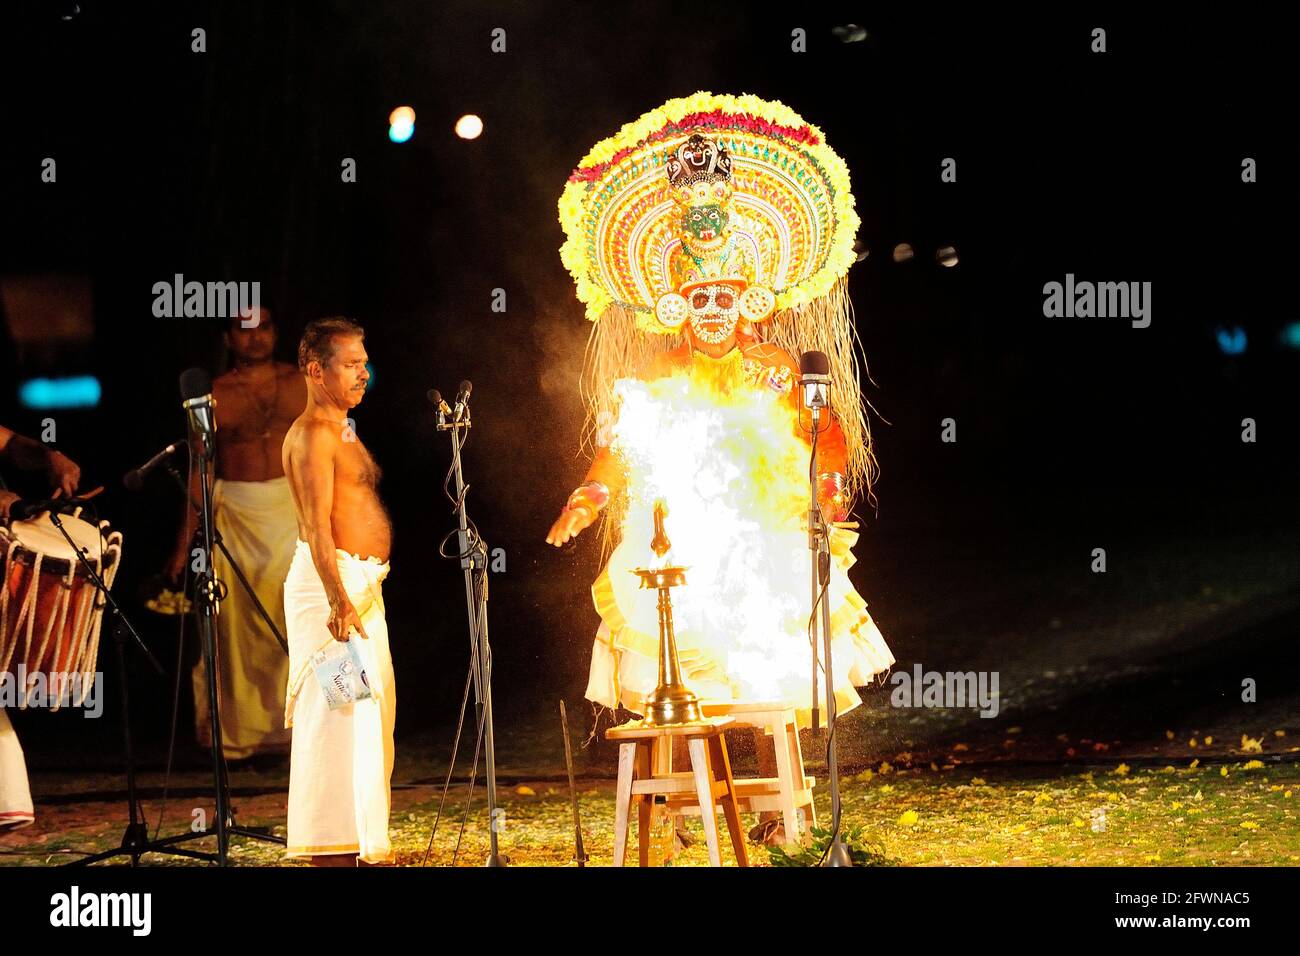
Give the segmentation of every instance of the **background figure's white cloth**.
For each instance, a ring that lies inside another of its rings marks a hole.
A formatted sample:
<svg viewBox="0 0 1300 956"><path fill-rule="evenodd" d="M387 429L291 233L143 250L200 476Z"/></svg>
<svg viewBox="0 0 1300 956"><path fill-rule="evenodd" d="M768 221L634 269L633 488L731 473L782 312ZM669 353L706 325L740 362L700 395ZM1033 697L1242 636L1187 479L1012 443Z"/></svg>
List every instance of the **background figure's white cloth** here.
<svg viewBox="0 0 1300 956"><path fill-rule="evenodd" d="M25 762L21 746L4 709L0 707L0 831L29 824L34 821L34 808L30 792Z"/></svg>
<svg viewBox="0 0 1300 956"><path fill-rule="evenodd" d="M331 712L310 665L311 655L332 641L327 625L331 609L307 544L299 539L285 584L284 600L291 654L285 724L293 727L288 808L288 856L300 856L357 853L364 862L383 862L392 856L388 829L395 715L395 688L381 585L389 570L388 563L337 551L338 568L344 588L362 620L369 640L353 635L374 696Z"/></svg>
<svg viewBox="0 0 1300 956"><path fill-rule="evenodd" d="M218 664L223 752L228 759L239 759L261 752L283 752L288 749L290 736L282 721L289 660L219 549L214 554L215 575L227 585L218 620ZM288 479L282 477L260 482L216 481L214 487L214 515L224 542L283 636L285 629L283 587L297 539L297 521ZM201 654L191 676L194 690L196 737L204 747L211 743L206 668Z"/></svg>

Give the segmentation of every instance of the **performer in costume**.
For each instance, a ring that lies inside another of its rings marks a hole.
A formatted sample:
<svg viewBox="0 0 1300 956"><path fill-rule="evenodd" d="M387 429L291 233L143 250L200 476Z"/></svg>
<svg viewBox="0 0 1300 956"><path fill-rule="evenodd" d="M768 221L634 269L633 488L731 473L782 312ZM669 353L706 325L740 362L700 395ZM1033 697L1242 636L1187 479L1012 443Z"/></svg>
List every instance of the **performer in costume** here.
<svg viewBox="0 0 1300 956"><path fill-rule="evenodd" d="M801 726L810 723L812 658L807 628L812 606L806 518L809 491L810 417L803 410L795 354L814 349L829 356L834 377L832 422L818 435L817 494L827 519L842 522L858 494L869 494L875 466L858 378L852 312L844 285L858 223L845 167L818 130L785 106L752 97L699 94L665 103L594 147L570 178L559 204L566 240L560 253L593 324L582 385L596 452L583 484L574 491L546 539L558 547L605 514L609 560L591 590L601 622L594 645L586 697L600 704L642 712L657 682L658 622L655 592L640 589L631 569L648 563L654 501L666 501L673 563L687 566L687 583L672 594L677 644L685 682L704 700L784 701L796 708ZM856 532L834 528L830 590L837 704L842 714L861 703L855 688L888 671L894 659L848 576Z"/></svg>

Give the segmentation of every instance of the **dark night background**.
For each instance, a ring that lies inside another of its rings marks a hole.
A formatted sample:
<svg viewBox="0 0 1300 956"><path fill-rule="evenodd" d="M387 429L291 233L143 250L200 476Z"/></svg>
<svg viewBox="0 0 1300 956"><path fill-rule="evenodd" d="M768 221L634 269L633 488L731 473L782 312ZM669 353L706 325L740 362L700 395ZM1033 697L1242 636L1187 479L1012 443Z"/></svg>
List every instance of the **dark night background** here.
<svg viewBox="0 0 1300 956"><path fill-rule="evenodd" d="M77 349L19 349L1 336L0 421L36 436L42 414L17 407L16 382L40 374L94 373L104 386L99 408L57 413L59 447L83 466L84 486L107 485L101 509L126 536L117 592L158 654L174 659L175 624L138 608L134 588L163 565L180 505L176 491L156 476L138 496L121 489L122 474L184 431L176 384L180 370L221 360L215 324L151 316L152 284L172 278L260 280L273 299L287 360L307 319L341 311L365 324L375 386L356 414L359 433L386 471L381 491L396 523L391 575L385 589L400 693L398 740L429 737L431 760L446 753L469 650L460 571L434 551L452 521L439 489L450 449L434 428L425 390L473 380L476 426L465 454L472 514L490 545L506 548L508 570L492 578L491 616L501 736L564 696L578 711L596 620L587 589L599 566L594 535L557 554L542 539L581 471L577 376L588 327L560 259L556 203L568 173L593 143L667 99L700 90L758 94L798 110L848 162L869 256L850 277L873 386L879 511L866 509L855 579L899 662L947 670L989 666L1010 672L1143 654L1166 713L1231 704L1243 676L1259 677L1294 722L1297 607L1295 393L1300 354L1278 339L1296 313L1291 255L1277 224L1293 220L1295 153L1285 147L1280 27L1261 18L1232 27L1187 8L1147 24L1110 12L901 16L819 6L763 16L739 6L434 3L121 4L8 3L5 7L0 275L88 276L93 286L93 339ZM1044 319L1041 287L1070 273L1092 281L1151 281L1153 321ZM33 768L116 757L114 720L86 724L76 715L20 714L15 719ZM150 753L164 748L171 688L139 672L133 680L140 732ZM415 137L401 146L387 141L387 114L404 103L417 111ZM1271 616L1246 635L1237 626L1265 577ZM1215 330L1241 326L1249 338L1244 355L1223 355ZM469 111L485 120L481 139L457 140L451 125ZM868 27L865 42L839 43L830 27L849 21ZM1186 635L1187 605L1220 601ZM1109 52L1089 53L1091 27L1107 27ZM1107 548L1109 573L1088 572L1091 548ZM39 182L43 157L58 159L57 185ZM790 52L791 28L808 29L808 53ZM1259 183L1240 182L1244 156L1258 159ZM357 159L358 182L340 183L341 158ZM957 158L958 182L940 183L942 158ZM952 244L960 264L942 269L934 250ZM957 444L939 442L943 418L957 419ZM1242 418L1257 419L1258 443L1240 441ZM492 28L507 30L507 53L489 51ZM195 26L207 29L207 53L189 51ZM507 290L508 312L490 311L492 289ZM909 263L890 256L903 241L917 250ZM1112 682L1135 701L1146 688ZM1155 638L1138 621L1167 624Z"/></svg>

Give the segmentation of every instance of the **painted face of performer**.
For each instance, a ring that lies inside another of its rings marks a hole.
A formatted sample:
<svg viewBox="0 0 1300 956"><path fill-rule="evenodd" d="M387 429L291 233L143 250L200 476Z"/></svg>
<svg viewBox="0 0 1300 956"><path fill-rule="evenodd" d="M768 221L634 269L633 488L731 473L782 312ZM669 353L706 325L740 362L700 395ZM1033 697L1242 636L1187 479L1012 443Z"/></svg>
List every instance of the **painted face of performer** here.
<svg viewBox="0 0 1300 956"><path fill-rule="evenodd" d="M313 362L310 367L312 381L322 386L330 397L338 403L350 407L358 405L364 396L366 384L370 376L366 366L368 358L362 338L355 336L335 335L332 340L332 350L329 358L324 364Z"/></svg>
<svg viewBox="0 0 1300 956"><path fill-rule="evenodd" d="M269 310L260 307L255 316L243 316L232 319L227 331L226 340L234 358L241 365L257 364L271 359L277 339L276 329ZM254 317L257 324L252 324Z"/></svg>
<svg viewBox="0 0 1300 956"><path fill-rule="evenodd" d="M710 241L720 236L728 221L728 215L719 204L710 204L691 207L684 216L684 229L697 239L704 241Z"/></svg>
<svg viewBox="0 0 1300 956"><path fill-rule="evenodd" d="M690 324L693 335L702 342L715 345L725 342L734 334L739 316L736 291L730 286L722 283L700 287L692 291L688 299L690 310Z"/></svg>

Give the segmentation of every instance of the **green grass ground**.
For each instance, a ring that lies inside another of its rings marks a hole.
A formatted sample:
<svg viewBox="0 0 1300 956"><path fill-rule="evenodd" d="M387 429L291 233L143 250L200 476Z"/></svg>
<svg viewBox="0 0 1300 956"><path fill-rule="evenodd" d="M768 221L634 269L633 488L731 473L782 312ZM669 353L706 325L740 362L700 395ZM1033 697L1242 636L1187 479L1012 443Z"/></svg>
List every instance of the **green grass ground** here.
<svg viewBox="0 0 1300 956"><path fill-rule="evenodd" d="M1177 866L1300 865L1299 764L1268 758L1199 765L1082 767L1077 765L967 769L891 769L887 764L843 779L844 824L857 826L897 865L1021 866L1027 865ZM553 781L516 784L501 791L507 818L500 844L514 866L573 866L574 834L567 785ZM101 801L93 805L60 807L63 826L10 833L0 843L4 865L66 862L79 852L107 849L119 840L125 805ZM452 790L428 863L437 865L480 865L488 844L486 813L479 788L457 858L456 843L466 790L459 785ZM396 788L391 828L399 865L421 864L437 805L437 788L429 784ZM609 780L578 781L585 845L592 865L608 865L612 856L613 786ZM283 834L283 791L237 797L241 824L269 826ZM275 865L284 862L277 847L238 839L231 854L238 865ZM674 859L674 865L702 866L708 863L698 819L688 825L702 839ZM163 833L182 832L193 817L187 801L173 800ZM829 788L818 787L818 811L823 825L829 818ZM750 845L751 863L770 866L766 851ZM192 861L156 856L147 859L156 864L191 865Z"/></svg>

